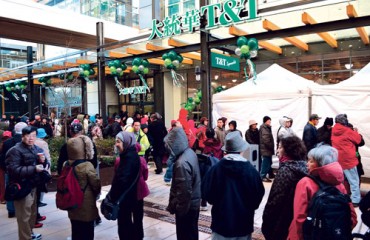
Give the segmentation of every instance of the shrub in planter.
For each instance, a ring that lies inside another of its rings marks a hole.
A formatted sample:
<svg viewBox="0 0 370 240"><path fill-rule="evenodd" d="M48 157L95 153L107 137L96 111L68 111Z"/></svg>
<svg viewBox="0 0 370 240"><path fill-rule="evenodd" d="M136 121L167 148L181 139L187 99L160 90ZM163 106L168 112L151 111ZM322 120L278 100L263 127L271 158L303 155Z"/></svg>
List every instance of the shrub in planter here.
<svg viewBox="0 0 370 240"><path fill-rule="evenodd" d="M105 139L101 139L96 141L95 144L96 145L98 158L105 155L114 156L114 152L115 138L109 138Z"/></svg>
<svg viewBox="0 0 370 240"><path fill-rule="evenodd" d="M61 148L65 142L65 138L63 137L54 137L47 140L47 141L49 145L50 154L51 158L51 170L52 172L56 172L57 170L57 162L59 157L59 153Z"/></svg>

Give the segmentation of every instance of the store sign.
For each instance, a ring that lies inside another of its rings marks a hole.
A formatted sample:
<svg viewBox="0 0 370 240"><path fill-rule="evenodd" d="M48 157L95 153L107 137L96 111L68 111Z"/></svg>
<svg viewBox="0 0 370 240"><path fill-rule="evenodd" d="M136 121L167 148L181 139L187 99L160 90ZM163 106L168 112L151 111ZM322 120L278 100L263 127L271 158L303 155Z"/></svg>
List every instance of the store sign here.
<svg viewBox="0 0 370 240"><path fill-rule="evenodd" d="M50 100L48 102L48 106L51 107L65 107L65 102L60 98L50 98ZM70 106L77 106L81 105L82 100L81 97L68 97L67 100L67 104Z"/></svg>
<svg viewBox="0 0 370 240"><path fill-rule="evenodd" d="M119 95L138 94L146 94L147 92L148 87L146 86L135 86L137 87L121 88L119 90Z"/></svg>
<svg viewBox="0 0 370 240"><path fill-rule="evenodd" d="M212 67L224 69L232 71L239 72L240 70L240 65L239 58L235 58L227 56L220 54L215 53L211 53L211 65Z"/></svg>
<svg viewBox="0 0 370 240"><path fill-rule="evenodd" d="M157 37L160 38L170 37L176 35L180 35L182 32L193 33L196 28L200 27L200 21L201 17L206 16L207 21L206 30L216 28L220 26L224 27L243 22L249 20L257 18L257 0L228 0L222 3L217 3L204 6L199 10L195 9L189 10L182 17L175 14L171 16L166 16L164 20L160 22L156 19L152 19L152 32L148 40L150 40ZM245 17L240 17L241 13L247 13ZM221 13L216 16L219 11Z"/></svg>

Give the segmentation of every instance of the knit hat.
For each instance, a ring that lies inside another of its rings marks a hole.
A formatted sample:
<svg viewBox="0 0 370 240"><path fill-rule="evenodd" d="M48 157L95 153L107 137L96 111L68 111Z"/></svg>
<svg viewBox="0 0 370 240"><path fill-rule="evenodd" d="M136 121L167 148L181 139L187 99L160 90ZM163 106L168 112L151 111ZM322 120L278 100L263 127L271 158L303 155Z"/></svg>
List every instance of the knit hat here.
<svg viewBox="0 0 370 240"><path fill-rule="evenodd" d="M241 137L239 132L235 131L228 133L225 138L225 143L223 147L222 146L222 150L228 152L232 152L239 153L244 151L248 149L249 148L249 144Z"/></svg>
<svg viewBox="0 0 370 240"><path fill-rule="evenodd" d="M6 138L4 137L8 138L12 137L12 132L10 131L4 131L2 135L2 138Z"/></svg>
<svg viewBox="0 0 370 240"><path fill-rule="evenodd" d="M141 124L141 128L142 130L149 127L148 126L147 124L146 124Z"/></svg>
<svg viewBox="0 0 370 240"><path fill-rule="evenodd" d="M254 120L249 120L249 126L256 124L258 123Z"/></svg>
<svg viewBox="0 0 370 240"><path fill-rule="evenodd" d="M16 134L22 134L22 129L28 126L27 125L27 124L23 122L20 122L16 124L14 128Z"/></svg>
<svg viewBox="0 0 370 240"><path fill-rule="evenodd" d="M270 120L272 119L268 116L264 116L263 119L263 123L268 122L266 121Z"/></svg>
<svg viewBox="0 0 370 240"><path fill-rule="evenodd" d="M345 114L340 114L335 117L335 122L338 123L345 125L348 125L348 120Z"/></svg>
<svg viewBox="0 0 370 240"><path fill-rule="evenodd" d="M72 123L70 129L72 133L78 133L82 131L83 129L82 125L76 118Z"/></svg>
<svg viewBox="0 0 370 240"><path fill-rule="evenodd" d="M127 125L132 125L134 121L133 118L129 117L126 122Z"/></svg>
<svg viewBox="0 0 370 240"><path fill-rule="evenodd" d="M324 126L331 125L329 126L333 126L333 118L329 118L327 117L324 122Z"/></svg>

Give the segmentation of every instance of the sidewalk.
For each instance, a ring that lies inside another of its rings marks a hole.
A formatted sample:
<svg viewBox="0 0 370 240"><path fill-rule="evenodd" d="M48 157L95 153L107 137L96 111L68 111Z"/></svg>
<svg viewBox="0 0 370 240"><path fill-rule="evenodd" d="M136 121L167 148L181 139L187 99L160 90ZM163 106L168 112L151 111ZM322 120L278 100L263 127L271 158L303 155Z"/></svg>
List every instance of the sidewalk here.
<svg viewBox="0 0 370 240"><path fill-rule="evenodd" d="M44 239L61 240L66 240L70 235L70 222L66 211L58 210L55 205L55 192L50 192L44 195L44 200L48 205L40 208L40 213L47 217L42 228L38 229L34 229L34 232L42 234ZM144 230L145 240L157 240L161 239L172 240L176 239L176 230L174 224L144 216ZM170 187L164 184L163 179L163 174L157 175L153 173L153 167L149 169L150 175L147 183L148 183L151 193L145 200L145 201L167 205ZM7 215L6 206L0 203L0 239L18 239L16 219L14 218L9 219ZM117 226L117 222L105 220L102 216L102 223L95 228L95 240L109 240L118 239ZM255 227L261 227L263 210L267 200L272 183L264 183L266 193L258 209L255 214ZM203 232L199 232L199 240L211 239L210 235ZM110 186L105 186L102 190L101 200L106 195L110 188ZM362 191L370 191L370 184L366 183L362 183ZM201 212L202 214L211 216L210 207L207 212ZM356 211L358 214L358 219L360 219L359 210L357 207ZM362 233L366 230L366 226L362 226ZM354 229L355 233L360 224ZM100 209L100 203L98 200L98 206Z"/></svg>

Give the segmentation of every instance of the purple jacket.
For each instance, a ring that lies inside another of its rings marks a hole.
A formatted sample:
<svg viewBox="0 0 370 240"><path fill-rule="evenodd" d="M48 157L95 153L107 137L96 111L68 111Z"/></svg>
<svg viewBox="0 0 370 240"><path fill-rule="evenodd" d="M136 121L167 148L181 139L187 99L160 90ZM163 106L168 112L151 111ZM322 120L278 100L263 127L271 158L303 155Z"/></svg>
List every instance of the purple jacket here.
<svg viewBox="0 0 370 240"><path fill-rule="evenodd" d="M140 157L140 162L141 162L138 182L137 183L137 198L138 200L142 200L147 196L148 196L150 192L147 184L146 181L148 178L148 169L146 161L144 157Z"/></svg>

